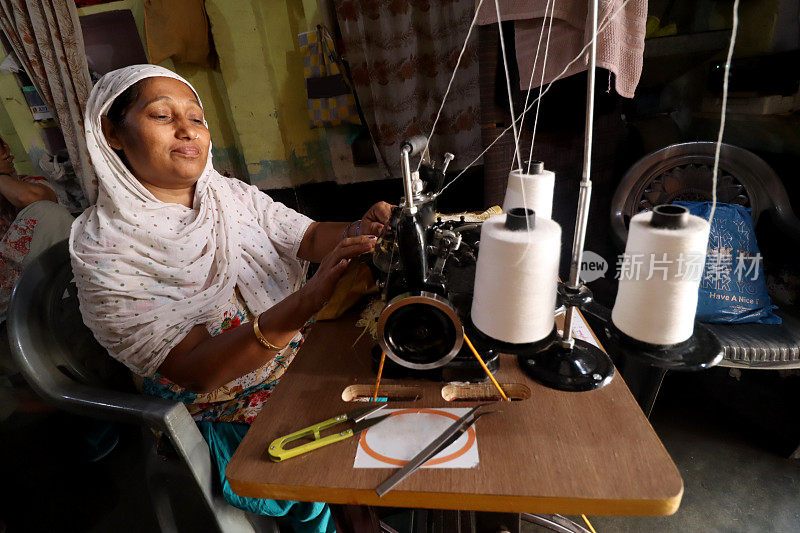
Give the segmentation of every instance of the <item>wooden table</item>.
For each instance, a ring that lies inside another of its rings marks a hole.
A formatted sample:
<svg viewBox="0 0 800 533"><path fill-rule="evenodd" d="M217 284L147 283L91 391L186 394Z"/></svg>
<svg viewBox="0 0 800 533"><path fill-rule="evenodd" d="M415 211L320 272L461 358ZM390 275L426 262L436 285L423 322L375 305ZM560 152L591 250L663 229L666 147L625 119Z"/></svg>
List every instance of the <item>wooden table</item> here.
<svg viewBox="0 0 800 533"><path fill-rule="evenodd" d="M679 472L618 373L604 389L580 393L556 391L539 385L521 372L514 357L503 355L497 376L501 384L522 384L530 390L530 399L492 406L501 411L483 418L476 424L480 462L474 469L420 469L380 499L373 489L391 474L391 469L353 469L357 440L352 439L279 463L268 460L266 446L277 437L366 404L342 401L343 390L354 384L373 385L375 376L371 369L369 334L352 347L361 330L355 327L355 314L339 320L315 324L302 348L229 463L226 474L233 490L241 496L362 505L506 512L612 515L668 515L678 510L684 488ZM476 402L446 402L441 394L444 383L386 379L382 384L407 384L422 388L422 398L412 402L390 402L390 407L472 407Z"/></svg>

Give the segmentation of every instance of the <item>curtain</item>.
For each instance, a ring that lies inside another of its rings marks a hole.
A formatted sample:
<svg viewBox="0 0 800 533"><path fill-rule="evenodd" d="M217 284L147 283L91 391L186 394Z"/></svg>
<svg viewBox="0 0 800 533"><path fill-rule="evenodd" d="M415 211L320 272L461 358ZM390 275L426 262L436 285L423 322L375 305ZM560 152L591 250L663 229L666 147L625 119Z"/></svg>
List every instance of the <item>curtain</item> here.
<svg viewBox="0 0 800 533"><path fill-rule="evenodd" d="M417 134L429 135L474 15L474 0L335 0L335 8L343 39L343 55L349 64L354 87L370 130L384 161L394 177L401 176L399 166L399 146L404 139ZM441 164L444 152L452 152L456 157L450 168L464 168L481 152L477 27L471 36L431 141L431 155L437 166Z"/></svg>
<svg viewBox="0 0 800 533"><path fill-rule="evenodd" d="M74 0L0 0L0 27L41 97L55 115L64 137L72 166L83 191L97 190L87 186L95 180L86 145L83 122L83 111L92 86L88 68L80 25ZM81 198L77 200L81 205L67 207L86 207L93 198Z"/></svg>

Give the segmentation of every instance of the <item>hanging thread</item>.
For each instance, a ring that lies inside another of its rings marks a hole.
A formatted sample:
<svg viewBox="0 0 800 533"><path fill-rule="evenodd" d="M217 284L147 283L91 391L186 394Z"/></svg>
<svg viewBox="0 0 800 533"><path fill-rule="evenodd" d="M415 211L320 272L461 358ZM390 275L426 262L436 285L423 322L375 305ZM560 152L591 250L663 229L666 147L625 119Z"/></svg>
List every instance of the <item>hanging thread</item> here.
<svg viewBox="0 0 800 533"><path fill-rule="evenodd" d="M737 36L739 19L738 18L738 12L739 0L735 0L733 5L732 28L730 42L725 65L723 81L723 93L721 109L721 116L714 159L712 174L712 205L709 217L709 222L713 221L717 202L717 186L719 161L721 146L725 125L728 93L730 66Z"/></svg>
<svg viewBox="0 0 800 533"><path fill-rule="evenodd" d="M498 391L502 398L506 401L511 401L506 394L500 385L496 380L493 375L472 343L469 339L465 333L464 338L467 345L481 366L484 371L495 387Z"/></svg>
<svg viewBox="0 0 800 533"><path fill-rule="evenodd" d="M527 174L523 173L521 162L518 169L513 169L515 159L512 159L511 165L512 169L509 174L503 208L504 212L508 213L512 208L521 207L526 209L530 206L541 217L550 218L552 213L552 197L554 185L554 174L551 181L547 175L538 175L534 176L530 174L531 163L529 159ZM519 162L520 156L520 143L528 101L530 96L534 74L539 55L544 29L544 23L540 33L534 60L521 116L519 134L515 138L515 157ZM547 18L548 9L551 5L551 0L548 0L545 9L545 21ZM543 62L546 67L547 51L547 45ZM555 8L555 0L552 0L552 8ZM551 27L553 14L551 10ZM547 39L549 45L550 33ZM543 170L543 163L539 169ZM535 137L535 127L533 133Z"/></svg>
<svg viewBox="0 0 800 533"><path fill-rule="evenodd" d="M631 0L624 0L624 2L615 10L600 24L590 40L572 60L567 63L567 64L558 75L554 77L552 81L548 83L542 94L527 106L523 111L524 114L534 106L550 89L553 83L564 75L573 64L583 57L584 54L601 33L619 13ZM502 138L507 133L512 130L512 126L516 130L516 122L512 122L512 125L506 128L471 162L457 175L440 190L437 195L441 195L444 191L464 175L465 172L485 155L488 150Z"/></svg>
<svg viewBox="0 0 800 533"><path fill-rule="evenodd" d="M381 357L375 385L374 390L372 401L375 402L378 400L378 395L384 366L386 357L386 355L384 351L381 352Z"/></svg>
<svg viewBox="0 0 800 533"><path fill-rule="evenodd" d="M712 173L712 205L708 221L689 215L685 226L677 229L653 228L652 221L663 208L682 209L677 206L658 206L653 211L636 215L631 220L623 267L628 275L634 265L634 254L638 252L651 261L649 271L650 279L640 280L630 280L620 275L619 290L612 313L612 320L618 329L632 338L653 344L667 345L685 341L692 335L697 304L698 290L704 268L710 227L716 209L719 160L726 116L730 68L738 30L738 12L739 0L734 0L731 36L725 66L720 120ZM659 272L659 278L653 277L652 264L658 254L659 263L669 262L665 272ZM686 258L690 258L695 266L691 276L677 271L682 267L688 266Z"/></svg>
<svg viewBox="0 0 800 533"><path fill-rule="evenodd" d="M581 516L589 528L591 532L592 533L596 533L596 532L593 526L586 516L585 514L581 514Z"/></svg>
<svg viewBox="0 0 800 533"><path fill-rule="evenodd" d="M518 344L536 342L548 336L554 328L554 315L560 254L561 228L557 223L549 219L534 217L531 210L516 208L508 213L490 218L482 224L474 288L474 295L471 313L472 320L476 328L493 339Z"/></svg>
<svg viewBox="0 0 800 533"><path fill-rule="evenodd" d="M517 159L518 168L522 169L521 156L518 144L519 135L517 130L516 121L514 113L514 106L510 83L510 78L508 66L507 54L506 52L499 4L499 0L495 0L496 15L497 15L498 30L502 53L503 64L505 73L508 98L510 111L515 142L515 151Z"/></svg>
<svg viewBox="0 0 800 533"><path fill-rule="evenodd" d="M529 79L528 87L526 93L526 97L523 106L523 111L520 117L520 133L523 129L525 116L525 108L527 107L532 87L532 85L541 46L542 39L544 35L545 26L543 23L537 43L537 46L533 64L531 68L531 75ZM547 0L545 8L545 22L546 20L548 11L552 0ZM516 157L516 152L512 158L511 164L512 168ZM520 139L515 140L515 147L518 147Z"/></svg>
<svg viewBox="0 0 800 533"><path fill-rule="evenodd" d="M538 123L539 112L540 108L543 88L548 56L549 46L555 7L555 0L553 0L553 4L548 30L548 34L545 49L545 55L543 61L541 78L539 84L539 95L536 101L536 108L534 121L534 125L532 131L531 144L529 153L527 173L530 173L531 164L533 157L533 151Z"/></svg>
<svg viewBox="0 0 800 533"><path fill-rule="evenodd" d="M697 304L699 287L704 266L710 226L703 218L691 215L686 208L671 205L657 207L652 211L639 213L631 219L627 243L620 270L619 289L612 312L612 321L621 332L640 341L657 345L670 345L685 341L692 335ZM664 214L681 218L681 225L673 227L662 225L659 220Z"/></svg>

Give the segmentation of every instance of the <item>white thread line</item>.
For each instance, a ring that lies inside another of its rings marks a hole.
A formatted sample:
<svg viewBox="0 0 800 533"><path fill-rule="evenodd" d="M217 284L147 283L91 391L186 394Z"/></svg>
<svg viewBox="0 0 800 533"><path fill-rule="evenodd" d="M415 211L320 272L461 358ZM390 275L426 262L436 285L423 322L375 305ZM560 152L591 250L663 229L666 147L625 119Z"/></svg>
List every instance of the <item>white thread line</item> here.
<svg viewBox="0 0 800 533"><path fill-rule="evenodd" d="M548 35L545 48L545 56L543 61L541 78L539 85L539 96L537 99L537 103L534 124L532 132L532 137L527 169L527 173L530 174L530 169L533 158L533 151L538 122L539 113L546 69L550 39L555 7L555 0L553 0L553 6L551 10L551 16L548 29Z"/></svg>
<svg viewBox="0 0 800 533"><path fill-rule="evenodd" d="M532 131L532 142L535 137L536 127L542 92L543 81L547 63L548 52L555 6L555 0L552 0L552 4L550 11L550 20L542 67L542 74L539 87L539 96L537 99L534 127ZM520 137L522 130L522 126L527 109L527 102L530 94L535 68L537 62L535 58L526 95L526 101L523 110L520 126ZM547 20L547 10L551 3L551 0L548 0L545 10L545 17L543 22L537 47L537 58L541 43L541 39L544 32L544 25ZM523 208L527 214L528 207L526 193L524 185L520 182L521 188ZM531 247L531 241L529 240L521 257L520 261L527 256ZM530 174L530 170L533 144L532 144L527 167L527 174ZM526 216L526 231L531 232L529 219ZM519 139L517 139L515 149L519 152ZM520 173L523 171L520 165Z"/></svg>
<svg viewBox="0 0 800 533"><path fill-rule="evenodd" d="M468 30L464 43L460 52L449 81L441 103L431 129L430 133L427 138L424 150L422 152L423 156L428 151L431 138L435 130L437 124L439 120L448 95L450 91L457 71L468 44L469 40L482 6L484 0L480 0L475 10L475 14ZM422 163L422 158L421 156L417 166L417 172L420 168Z"/></svg>
<svg viewBox="0 0 800 533"><path fill-rule="evenodd" d="M591 39L584 47L564 68L547 86L540 96L535 99L523 112L526 112L547 93L554 82L561 78L573 64L579 60L597 37L617 15L631 0L625 0L611 15L607 17L594 33ZM454 183L472 166L497 142L514 126L513 122L512 125L503 130L483 151L452 180L443 187L436 196L441 195L448 187Z"/></svg>
<svg viewBox="0 0 800 533"><path fill-rule="evenodd" d="M520 124L519 135L515 137L515 149L514 156L510 165L513 169L515 159L520 162L519 171L522 174L522 166L520 158L521 154L519 148L520 137L522 134L525 116L532 85L535 69L540 51L542 38L544 33L544 22L538 40L537 47L525 99L523 106L523 111L520 117ZM520 183L521 187L520 190L522 198L522 204L526 214L528 207L526 193L524 185ZM545 9L545 21L547 17L547 12L552 0L548 0ZM526 231L530 233L530 222L526 215ZM525 251L520 258L520 262L527 255L529 246L526 246ZM546 62L546 50L544 61Z"/></svg>
<svg viewBox="0 0 800 533"><path fill-rule="evenodd" d="M535 69L541 47L541 43L544 32L544 22L538 40L536 53L533 63L525 100L523 107L523 111L520 117L520 124L519 135L515 139L515 150L511 165L513 171L514 159L520 160L519 142L522 134L527 105L530 96ZM524 185L520 183L521 187L520 190L522 198L522 204L526 214L528 207L526 193ZM551 4L551 0L547 0L545 8L545 22L548 10ZM526 215L526 231L530 232L530 222ZM529 247L526 246L525 251L520 258L520 262L527 255ZM521 160L520 162L519 172L522 173ZM546 50L544 61L546 64Z"/></svg>
<svg viewBox="0 0 800 533"><path fill-rule="evenodd" d="M502 53L503 64L505 73L510 112L512 120L512 125L516 147L515 152L519 168L522 169L521 156L518 144L519 136L516 125L516 120L514 114L514 106L510 84L510 80L506 50L504 40L500 10L499 5L499 0L494 0L495 5L499 35Z"/></svg>
<svg viewBox="0 0 800 533"><path fill-rule="evenodd" d="M542 39L544 35L544 24L543 22L537 44L537 47L535 55L525 99L523 106L523 110L527 107L531 90L536 66L538 62L539 53L540 53ZM525 112L521 113L520 132L520 136L523 129ZM547 18L547 13L550 7L551 0L547 0L547 3L545 7L545 23ZM513 168L514 160L516 157L516 151L512 159L511 165ZM516 139L516 148L519 144L519 139Z"/></svg>
<svg viewBox="0 0 800 533"><path fill-rule="evenodd" d="M716 146L712 176L712 206L709 217L709 224L712 223L715 212L717 201L717 186L719 161L721 146L725 126L728 92L730 64L731 64L738 28L738 10L739 0L735 0L733 6L733 15L731 36L725 66L723 81L723 94L722 99L720 124Z"/></svg>

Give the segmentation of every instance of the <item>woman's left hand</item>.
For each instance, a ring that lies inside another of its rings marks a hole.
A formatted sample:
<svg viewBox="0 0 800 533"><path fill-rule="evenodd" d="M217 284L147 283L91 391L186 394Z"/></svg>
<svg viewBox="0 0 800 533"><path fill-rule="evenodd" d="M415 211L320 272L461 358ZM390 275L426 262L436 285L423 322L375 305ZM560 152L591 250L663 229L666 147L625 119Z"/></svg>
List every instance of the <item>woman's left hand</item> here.
<svg viewBox="0 0 800 533"><path fill-rule="evenodd" d="M383 201L375 204L369 209L361 220L358 235L380 235L391 214L392 205Z"/></svg>

